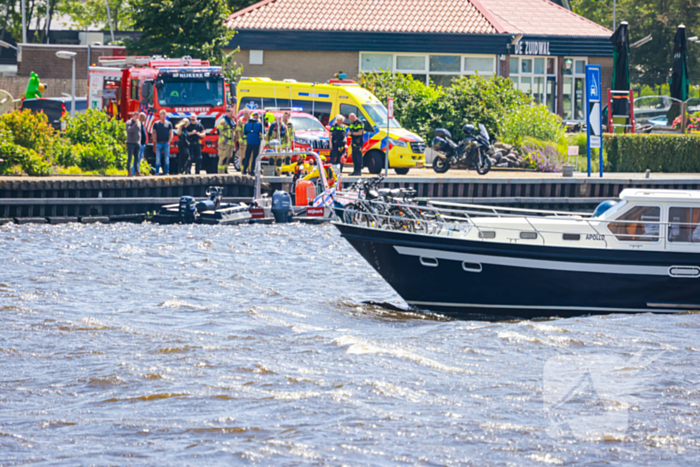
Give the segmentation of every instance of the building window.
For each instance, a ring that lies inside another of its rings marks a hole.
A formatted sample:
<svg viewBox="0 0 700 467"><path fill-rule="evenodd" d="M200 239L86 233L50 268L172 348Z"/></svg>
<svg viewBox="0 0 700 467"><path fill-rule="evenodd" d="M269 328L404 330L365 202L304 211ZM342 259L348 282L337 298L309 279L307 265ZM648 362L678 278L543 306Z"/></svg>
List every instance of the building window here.
<svg viewBox="0 0 700 467"><path fill-rule="evenodd" d="M585 71L586 59L580 58L565 58L562 69L563 81L563 118L566 120L584 121L586 113L585 106L584 86L585 80Z"/></svg>
<svg viewBox="0 0 700 467"><path fill-rule="evenodd" d="M531 96L535 104L545 104L552 113L556 113L556 58L552 57L519 57L511 56L510 61L510 71L509 75L516 88Z"/></svg>
<svg viewBox="0 0 700 467"><path fill-rule="evenodd" d="M373 71L386 70L393 71L393 56L389 54L361 54L361 71Z"/></svg>
<svg viewBox="0 0 700 467"><path fill-rule="evenodd" d="M453 80L462 76L467 76L477 74L489 77L495 75L496 63L496 56L489 55L420 54L360 53L360 71L365 72L372 72L382 70L389 70L411 75L414 79L425 83L432 82L439 86L449 86Z"/></svg>
<svg viewBox="0 0 700 467"><path fill-rule="evenodd" d="M263 50L250 50L249 53L249 64L252 65L263 65Z"/></svg>

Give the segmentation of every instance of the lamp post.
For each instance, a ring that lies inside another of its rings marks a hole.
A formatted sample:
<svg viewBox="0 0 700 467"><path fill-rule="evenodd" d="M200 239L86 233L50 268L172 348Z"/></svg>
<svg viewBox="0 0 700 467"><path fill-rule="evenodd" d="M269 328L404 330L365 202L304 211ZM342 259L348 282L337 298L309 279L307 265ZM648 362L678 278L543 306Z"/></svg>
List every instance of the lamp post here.
<svg viewBox="0 0 700 467"><path fill-rule="evenodd" d="M75 68L76 64L76 59L75 61L76 54L75 52L65 51L60 51L56 52L56 57L63 59L72 59L72 84L71 101L71 105L70 116L73 117L75 116L75 90L76 78L75 74L76 72Z"/></svg>

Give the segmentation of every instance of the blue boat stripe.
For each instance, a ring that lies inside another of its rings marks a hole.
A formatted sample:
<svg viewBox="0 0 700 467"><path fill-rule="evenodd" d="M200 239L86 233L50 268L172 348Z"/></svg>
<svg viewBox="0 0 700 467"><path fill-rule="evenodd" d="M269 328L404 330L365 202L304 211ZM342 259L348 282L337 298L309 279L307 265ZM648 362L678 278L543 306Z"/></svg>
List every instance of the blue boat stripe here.
<svg viewBox="0 0 700 467"><path fill-rule="evenodd" d="M670 268L675 265L663 266L628 265L616 264L590 263L532 259L451 252L442 250L395 246L395 250L402 255L432 258L511 267L576 272L582 272L612 274L670 276Z"/></svg>

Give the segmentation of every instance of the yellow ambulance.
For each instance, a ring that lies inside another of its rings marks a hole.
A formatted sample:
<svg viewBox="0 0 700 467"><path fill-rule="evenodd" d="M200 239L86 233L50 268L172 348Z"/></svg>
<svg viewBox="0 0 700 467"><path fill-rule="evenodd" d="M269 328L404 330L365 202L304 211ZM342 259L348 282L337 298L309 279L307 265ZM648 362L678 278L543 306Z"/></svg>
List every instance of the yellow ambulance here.
<svg viewBox="0 0 700 467"><path fill-rule="evenodd" d="M372 174L379 174L384 167L384 159L386 140L387 122L389 126L389 166L395 170L397 174L407 174L410 168L424 166L426 145L422 138L411 132L402 128L394 119L388 120L386 107L371 93L350 80L331 80L326 84L304 83L293 80L276 81L268 78L242 78L237 85L237 111L247 108L252 109L292 109L314 115L324 126L329 127L339 113L346 117L353 112L359 118L369 123L366 128L363 147L364 165Z"/></svg>

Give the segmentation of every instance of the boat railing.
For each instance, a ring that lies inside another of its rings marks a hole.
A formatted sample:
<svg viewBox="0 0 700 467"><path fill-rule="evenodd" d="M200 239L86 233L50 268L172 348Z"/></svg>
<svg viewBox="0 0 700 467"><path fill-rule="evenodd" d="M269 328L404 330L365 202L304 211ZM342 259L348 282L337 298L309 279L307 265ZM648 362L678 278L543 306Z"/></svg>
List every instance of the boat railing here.
<svg viewBox="0 0 700 467"><path fill-rule="evenodd" d="M480 240L488 241L491 237L484 232L495 231L507 231L518 232L518 237L509 240L516 241L523 239L520 235L523 231L522 225L511 226L500 223L492 225L484 223L485 218L509 218L520 219L530 227L542 244L546 244L546 234L564 234L588 236L593 235L595 240L604 242L606 248L609 247L608 238L613 237L619 241L640 242L662 242L666 245L668 228L671 226L680 228L686 226L691 229L700 228L699 223L665 222L650 220L628 220L593 218L591 214L516 208L505 208L481 205L437 202L430 201L421 203L412 198L399 201L369 200L359 197L356 202L336 209L343 222L356 224L375 229L407 231L437 235L472 227L478 231ZM547 219L572 220L571 229L561 230L554 230L541 226L536 226L538 220ZM601 228L610 224L621 224L625 231L609 233ZM625 226L634 226L636 231L642 225L643 233L630 233ZM590 229L576 229L577 223ZM527 215L536 213L540 215Z"/></svg>

